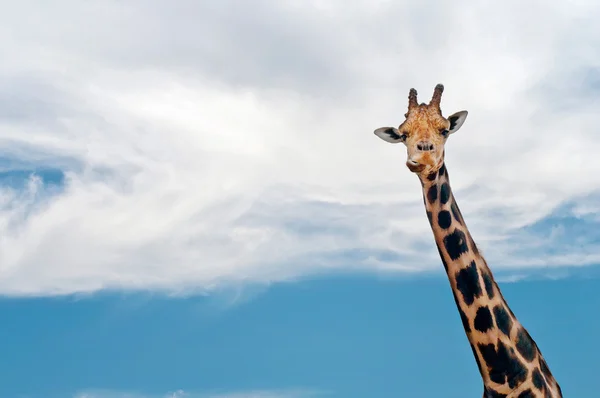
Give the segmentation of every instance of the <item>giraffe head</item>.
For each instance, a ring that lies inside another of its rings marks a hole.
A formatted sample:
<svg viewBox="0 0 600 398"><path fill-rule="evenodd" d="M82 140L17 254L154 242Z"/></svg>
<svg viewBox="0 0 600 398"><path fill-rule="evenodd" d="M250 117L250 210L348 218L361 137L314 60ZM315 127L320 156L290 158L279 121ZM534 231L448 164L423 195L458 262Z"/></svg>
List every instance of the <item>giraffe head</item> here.
<svg viewBox="0 0 600 398"><path fill-rule="evenodd" d="M467 117L467 111L459 111L446 118L442 116L440 106L441 96L444 89L443 85L438 84L435 88L432 98L429 104L422 103L418 105L417 98L417 92L413 87L409 93L409 102L408 111L405 115L405 120L398 128L390 127L382 127L375 130L375 135L390 143L404 143L407 148L407 166L413 173L428 175L437 171L444 162L444 146L447 138L461 127Z"/></svg>

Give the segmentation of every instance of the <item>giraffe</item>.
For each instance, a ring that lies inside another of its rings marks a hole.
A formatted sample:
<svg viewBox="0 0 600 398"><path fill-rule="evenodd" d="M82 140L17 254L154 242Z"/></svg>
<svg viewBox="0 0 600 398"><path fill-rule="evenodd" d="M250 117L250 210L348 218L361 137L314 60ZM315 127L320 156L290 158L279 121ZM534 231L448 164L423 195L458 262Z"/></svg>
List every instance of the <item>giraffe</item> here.
<svg viewBox="0 0 600 398"><path fill-rule="evenodd" d="M417 92L413 87L409 92L409 106L403 123L396 127L380 127L373 133L388 143L404 143L407 148L407 168L418 176L421 183L425 208L439 254L449 280L454 300L484 385L483 398L562 398L561 389L552 374L537 345L528 332L517 319L504 298L482 254L474 243L451 189L448 172L445 163L445 144L449 136L457 131L464 124L468 111L459 111L446 118L441 115L440 103L444 85L437 84L429 104L417 103Z"/></svg>

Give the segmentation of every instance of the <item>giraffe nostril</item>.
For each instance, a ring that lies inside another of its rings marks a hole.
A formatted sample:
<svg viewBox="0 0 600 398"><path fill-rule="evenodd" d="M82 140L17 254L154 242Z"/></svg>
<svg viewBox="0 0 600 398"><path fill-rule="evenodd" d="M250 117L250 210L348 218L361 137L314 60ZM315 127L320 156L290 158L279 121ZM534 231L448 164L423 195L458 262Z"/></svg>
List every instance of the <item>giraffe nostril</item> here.
<svg viewBox="0 0 600 398"><path fill-rule="evenodd" d="M432 151L434 148L433 144L428 142L423 141L416 143L417 150L422 151Z"/></svg>

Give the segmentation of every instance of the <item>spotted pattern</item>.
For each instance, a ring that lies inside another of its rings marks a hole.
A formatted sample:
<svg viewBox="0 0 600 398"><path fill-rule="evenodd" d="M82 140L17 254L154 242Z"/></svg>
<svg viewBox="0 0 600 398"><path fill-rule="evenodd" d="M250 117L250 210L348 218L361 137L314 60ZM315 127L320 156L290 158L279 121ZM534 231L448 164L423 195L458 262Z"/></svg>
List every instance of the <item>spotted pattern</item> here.
<svg viewBox="0 0 600 398"><path fill-rule="evenodd" d="M537 368L533 370L532 375L532 380L534 385L538 390L542 391L545 383L543 378L539 369L537 369Z"/></svg>
<svg viewBox="0 0 600 398"><path fill-rule="evenodd" d="M444 163L443 163L438 171L438 175L441 177L445 175L446 173L446 168Z"/></svg>
<svg viewBox="0 0 600 398"><path fill-rule="evenodd" d="M450 188L449 184L446 182L444 182L441 187L440 192L440 200L441 204L446 204L450 198L451 191Z"/></svg>
<svg viewBox="0 0 600 398"><path fill-rule="evenodd" d="M484 269L481 273L487 295L490 300L492 300L495 296L493 280L491 275L490 272Z"/></svg>
<svg viewBox="0 0 600 398"><path fill-rule="evenodd" d="M493 320L491 312L487 306L481 306L477 311L474 321L474 325L475 329L481 332L486 332L493 328Z"/></svg>
<svg viewBox="0 0 600 398"><path fill-rule="evenodd" d="M466 332L469 333L471 332L471 328L469 323L469 319L461 308L460 303L456 295L456 291L452 291L453 297L459 313L461 320L461 321Z"/></svg>
<svg viewBox="0 0 600 398"><path fill-rule="evenodd" d="M552 377L551 373L549 369L545 360L546 359L540 358L540 369L544 375L547 379Z"/></svg>
<svg viewBox="0 0 600 398"><path fill-rule="evenodd" d="M529 334L524 328L520 327L518 331L517 336L516 346L518 351L527 361L531 362L535 359L536 355L536 350L535 344Z"/></svg>
<svg viewBox="0 0 600 398"><path fill-rule="evenodd" d="M464 301L468 306L472 305L474 301L482 295L481 285L479 283L479 276L476 263L473 260L470 265L457 272L455 277L457 290L461 293Z"/></svg>
<svg viewBox="0 0 600 398"><path fill-rule="evenodd" d="M438 225L443 229L447 229L451 226L452 218L450 212L446 210L443 210L438 213Z"/></svg>
<svg viewBox="0 0 600 398"><path fill-rule="evenodd" d="M495 319L496 321L496 325L501 332L507 336L510 336L510 332L513 323L511 318L509 317L508 313L502 304L498 304L500 305L495 306L493 310Z"/></svg>
<svg viewBox="0 0 600 398"><path fill-rule="evenodd" d="M518 398L533 398L540 392L550 394L545 381L554 380L546 363L539 353L537 346L526 330L519 324L510 308L506 305L489 269L471 236L465 231L466 225L459 208L453 197L447 177L446 167L443 163L438 171L427 176L430 184L424 185L424 201L427 208L427 216L431 226L436 222L439 229L434 228L435 235L442 234L440 243L437 247L444 267L450 278L455 280L454 297L463 327L469 338L471 348L480 372L488 372L487 376L494 383L514 389L529 380L528 388L519 393ZM493 336L490 332L496 330L504 336L493 343L478 341L477 334L473 335L473 330ZM484 398L507 398L506 394L500 392L490 385L486 385ZM538 357L541 365L530 372L523 360L533 363ZM499 295L501 300L493 305L481 305L478 300L484 297L488 300L496 300ZM517 328L514 346L508 345L507 340L516 326ZM477 300L478 306L468 314L473 314L471 320L465 311L464 306L472 307ZM458 261L451 270L446 259L452 262ZM464 257L471 261L465 267Z"/></svg>
<svg viewBox="0 0 600 398"><path fill-rule="evenodd" d="M464 312L460 307L457 307L461 320L461 321L466 332L469 333L471 332L471 328L469 323L469 319L468 318Z"/></svg>
<svg viewBox="0 0 600 398"><path fill-rule="evenodd" d="M488 344L478 343L477 346L489 370L489 376L492 381L499 384L508 384L509 388L514 388L526 380L528 375L528 369L518 359L513 350L509 349L502 341L498 341L497 348L492 344Z"/></svg>
<svg viewBox="0 0 600 398"><path fill-rule="evenodd" d="M455 229L453 232L445 236L443 240L444 246L451 260L457 260L462 254L467 253L468 249L465 233L458 229Z"/></svg>
<svg viewBox="0 0 600 398"><path fill-rule="evenodd" d="M531 389L527 389L525 390L519 394L517 398L535 398L535 396Z"/></svg>
<svg viewBox="0 0 600 398"><path fill-rule="evenodd" d="M427 192L427 199L431 205L432 204L435 203L438 197L438 188L436 184L432 184L434 185L430 186Z"/></svg>
<svg viewBox="0 0 600 398"><path fill-rule="evenodd" d="M464 223L461 212L456 204L457 203L453 201L451 205L451 210L454 218L460 225L464 225Z"/></svg>

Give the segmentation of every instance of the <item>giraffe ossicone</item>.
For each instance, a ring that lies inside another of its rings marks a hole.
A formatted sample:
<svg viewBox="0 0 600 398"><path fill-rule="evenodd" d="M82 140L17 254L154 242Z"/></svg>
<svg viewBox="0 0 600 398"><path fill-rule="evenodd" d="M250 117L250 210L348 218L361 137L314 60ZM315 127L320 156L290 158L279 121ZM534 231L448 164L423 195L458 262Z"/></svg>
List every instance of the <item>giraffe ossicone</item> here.
<svg viewBox="0 0 600 398"><path fill-rule="evenodd" d="M457 112L446 118L441 115L440 103L444 87L438 83L429 104L418 104L416 89L410 89L408 111L399 127L382 127L375 130L374 134L389 143L404 143L407 148L406 167L420 178L427 217L429 221L442 263L448 276L454 300L484 385L483 398L562 398L561 389L550 370L536 343L516 317L505 300L484 258L473 241L451 189L449 177L444 161L446 140L462 126L467 116L467 111Z"/></svg>

